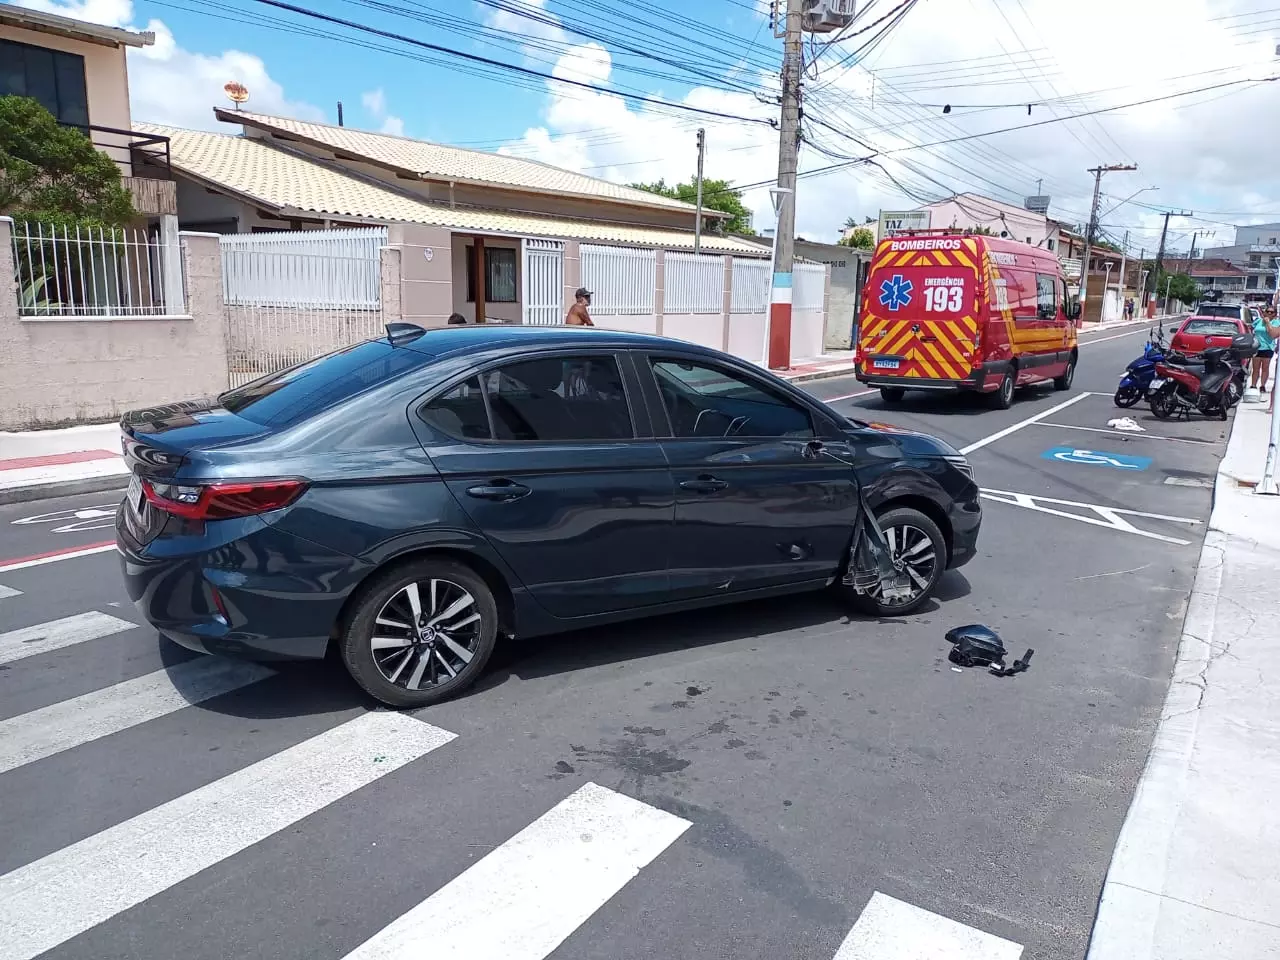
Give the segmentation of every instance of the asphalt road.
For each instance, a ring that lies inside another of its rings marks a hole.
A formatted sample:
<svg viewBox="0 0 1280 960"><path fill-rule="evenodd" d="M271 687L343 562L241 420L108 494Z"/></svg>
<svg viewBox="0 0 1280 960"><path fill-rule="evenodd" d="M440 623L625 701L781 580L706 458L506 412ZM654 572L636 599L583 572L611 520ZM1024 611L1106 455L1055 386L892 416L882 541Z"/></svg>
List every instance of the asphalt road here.
<svg viewBox="0 0 1280 960"><path fill-rule="evenodd" d="M833 401L847 415L925 430L967 449L988 497L979 558L946 578L936 604L908 620L855 619L822 595L753 604L522 643L499 652L489 675L466 697L413 715L457 738L410 751L397 736L356 740L369 749L317 774L295 747L353 721L387 722L330 663L286 667L157 714L136 688L154 673L199 660L144 629L120 587L111 551L10 569L7 560L108 541L110 495L0 507L0 909L0 960L52 946L49 957L214 960L237 956L338 960L425 900L415 933L433 947L461 932L505 946L413 955L594 960L601 958L831 960L876 892L912 906L869 936L929 936L932 913L975 929L966 959L1017 957L990 936L1022 945L1026 959L1082 958L1109 857L1155 730L1227 427L1208 420L1168 426L1136 409L1140 435L1108 430L1115 380L1143 342L1137 330L1088 336L1073 391L1028 390L1004 413L963 398L914 396L887 408L876 392ZM1036 649L1031 671L1011 679L950 667L944 631L970 621L993 625L1014 653ZM593 806L590 816L543 817L589 782L643 802L640 819ZM537 936L483 921L488 897L509 897ZM627 867L614 877L573 862L588 840ZM67 629L108 631L94 639L32 654L21 649ZM811 385L825 399L861 393L852 378ZM841 951L840 960L893 955L866 942ZM270 790L276 763L298 789Z"/></svg>

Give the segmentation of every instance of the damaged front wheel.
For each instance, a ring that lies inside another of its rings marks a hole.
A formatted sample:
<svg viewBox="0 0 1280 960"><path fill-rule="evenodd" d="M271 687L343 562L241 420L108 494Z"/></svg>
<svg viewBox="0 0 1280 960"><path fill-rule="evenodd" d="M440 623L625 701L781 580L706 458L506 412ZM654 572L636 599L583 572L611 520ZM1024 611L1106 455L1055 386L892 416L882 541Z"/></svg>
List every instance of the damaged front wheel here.
<svg viewBox="0 0 1280 960"><path fill-rule="evenodd" d="M948 553L945 538L935 522L920 511L907 507L895 507L876 517L901 586L888 595L883 583L875 584L867 593L858 593L848 584L843 588L857 608L868 614L886 617L905 616L918 610L931 596L946 567Z"/></svg>

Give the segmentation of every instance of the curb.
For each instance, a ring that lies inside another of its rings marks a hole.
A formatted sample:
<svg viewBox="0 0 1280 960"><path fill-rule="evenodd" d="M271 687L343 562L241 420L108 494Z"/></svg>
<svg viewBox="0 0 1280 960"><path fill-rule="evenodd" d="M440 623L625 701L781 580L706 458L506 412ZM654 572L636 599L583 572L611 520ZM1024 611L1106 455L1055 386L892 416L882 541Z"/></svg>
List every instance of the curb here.
<svg viewBox="0 0 1280 960"><path fill-rule="evenodd" d="M828 379L851 377L856 375L851 361L849 369L822 371L797 375L798 376L781 378L792 384Z"/></svg>
<svg viewBox="0 0 1280 960"><path fill-rule="evenodd" d="M42 500L75 495L108 491L123 491L128 484L128 475L113 475L27 485L18 487L0 488L0 505L4 505Z"/></svg>

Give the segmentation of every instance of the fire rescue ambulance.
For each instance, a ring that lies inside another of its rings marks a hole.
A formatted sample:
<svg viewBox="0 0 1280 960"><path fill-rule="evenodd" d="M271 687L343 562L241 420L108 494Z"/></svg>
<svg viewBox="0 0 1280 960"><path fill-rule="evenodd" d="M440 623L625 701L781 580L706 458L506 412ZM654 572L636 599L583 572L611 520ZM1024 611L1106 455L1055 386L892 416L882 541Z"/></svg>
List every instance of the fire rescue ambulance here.
<svg viewBox="0 0 1280 960"><path fill-rule="evenodd" d="M880 389L885 402L899 402L907 389L986 392L1000 409L1009 408L1016 388L1050 380L1059 391L1070 388L1078 357L1076 323L1080 314L1079 302L1069 294L1060 261L1048 250L1001 238L944 231L917 231L884 239L878 244L864 289L855 364L857 380Z"/></svg>

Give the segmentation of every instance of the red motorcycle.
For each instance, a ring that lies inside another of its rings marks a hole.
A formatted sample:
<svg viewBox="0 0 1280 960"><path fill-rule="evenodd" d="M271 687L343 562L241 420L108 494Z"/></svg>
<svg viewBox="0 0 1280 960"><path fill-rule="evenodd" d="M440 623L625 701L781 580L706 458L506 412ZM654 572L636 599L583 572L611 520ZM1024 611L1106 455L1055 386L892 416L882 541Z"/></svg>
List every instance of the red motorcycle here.
<svg viewBox="0 0 1280 960"><path fill-rule="evenodd" d="M1170 358L1156 364L1156 379L1152 382L1149 394L1151 411L1159 419L1188 418L1194 412L1227 420L1230 410L1243 396L1243 366L1239 355L1247 346L1242 344L1231 349L1220 347L1206 349L1199 357L1201 363L1180 363Z"/></svg>

